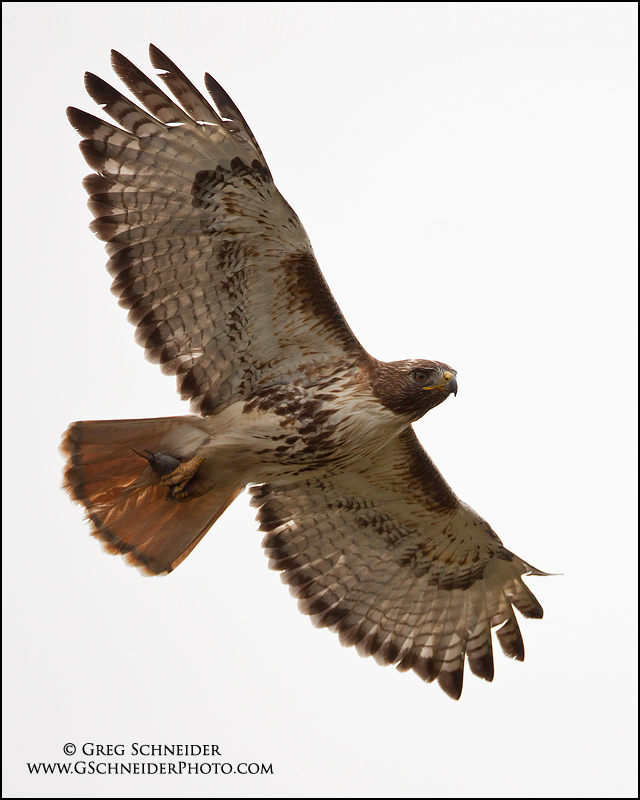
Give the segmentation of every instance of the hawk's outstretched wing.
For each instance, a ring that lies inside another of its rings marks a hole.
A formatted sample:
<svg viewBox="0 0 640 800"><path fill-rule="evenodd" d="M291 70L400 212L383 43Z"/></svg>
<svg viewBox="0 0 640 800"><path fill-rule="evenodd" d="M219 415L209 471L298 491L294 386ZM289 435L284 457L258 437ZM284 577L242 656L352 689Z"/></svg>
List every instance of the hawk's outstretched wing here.
<svg viewBox="0 0 640 800"><path fill-rule="evenodd" d="M285 370L293 376L302 362L310 370L319 362L359 359L364 352L349 328L319 270L309 240L296 215L277 190L257 142L231 99L208 74L205 80L216 110L165 55L151 44L149 57L182 108L123 56L113 50L112 63L118 76L146 109L141 108L92 73L86 75L86 89L121 128L74 108L67 110L70 121L84 138L80 145L87 162L99 173L84 179L94 218L91 228L107 245L109 270L114 277L113 290L138 329L137 337L151 360L160 363L166 373L177 375L181 396L192 400L192 409L206 416L233 400L245 397Z"/></svg>
<svg viewBox="0 0 640 800"><path fill-rule="evenodd" d="M437 678L445 692L458 699L462 689L465 652L472 672L490 681L493 677L491 627L502 625L496 634L505 654L522 661L525 648L512 606L528 617L542 618L542 608L520 577L526 573L544 575L506 549L487 523L456 498L410 429L359 466L296 482L254 487L252 503L259 508L258 519L266 536L263 543L272 568L283 571L282 579L300 601L298 606L318 625L339 632L342 643L355 646L362 655L373 655L381 664L394 664L401 670L412 669L427 682Z"/></svg>

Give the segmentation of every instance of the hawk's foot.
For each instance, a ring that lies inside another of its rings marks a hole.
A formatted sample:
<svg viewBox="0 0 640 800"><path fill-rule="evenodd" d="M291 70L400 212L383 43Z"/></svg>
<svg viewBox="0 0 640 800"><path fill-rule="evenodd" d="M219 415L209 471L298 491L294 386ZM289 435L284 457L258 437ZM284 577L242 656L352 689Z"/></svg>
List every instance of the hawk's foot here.
<svg viewBox="0 0 640 800"><path fill-rule="evenodd" d="M186 462L181 462L176 468L161 478L160 485L170 487L169 495L177 499L181 499L187 496L199 496L205 492L206 488L197 495L192 495L187 488L187 484L194 483L193 489L195 490L197 484L205 484L200 480L193 480L199 468L204 461L204 458L195 456Z"/></svg>
<svg viewBox="0 0 640 800"><path fill-rule="evenodd" d="M183 501L202 496L211 488L213 484L201 478L195 477L188 481L186 485L180 484L180 488L173 486L169 487L166 499Z"/></svg>

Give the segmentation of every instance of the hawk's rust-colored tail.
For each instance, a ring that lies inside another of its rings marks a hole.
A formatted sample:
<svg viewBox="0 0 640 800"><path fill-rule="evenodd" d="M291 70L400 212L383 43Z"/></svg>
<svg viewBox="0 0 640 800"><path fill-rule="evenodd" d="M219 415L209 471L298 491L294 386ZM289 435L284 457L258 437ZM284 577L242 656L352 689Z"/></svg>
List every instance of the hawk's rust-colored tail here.
<svg viewBox="0 0 640 800"><path fill-rule="evenodd" d="M67 459L64 487L75 500L83 505L94 536L100 539L108 552L121 555L144 573L156 575L170 572L183 561L244 487L217 481L204 495L181 500L171 499L169 489L160 483L161 478L140 455L146 451L165 451L179 458L189 458L193 452L177 452L174 442L184 438L185 429L189 426L192 449L197 448L198 440L206 437L189 425L189 417L75 422L68 427L60 448Z"/></svg>

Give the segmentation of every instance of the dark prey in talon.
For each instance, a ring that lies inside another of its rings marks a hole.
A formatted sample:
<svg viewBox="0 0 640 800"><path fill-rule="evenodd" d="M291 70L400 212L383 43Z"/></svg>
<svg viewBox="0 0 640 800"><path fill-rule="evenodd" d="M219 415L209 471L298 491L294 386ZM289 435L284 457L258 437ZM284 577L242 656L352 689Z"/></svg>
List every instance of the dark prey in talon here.
<svg viewBox="0 0 640 800"><path fill-rule="evenodd" d="M180 465L180 460L166 453L146 451L146 455L137 451L132 448L139 456L146 459L151 467L157 475L162 476L168 475Z"/></svg>
<svg viewBox="0 0 640 800"><path fill-rule="evenodd" d="M208 73L204 77L208 98L153 44L149 56L164 90L121 54L112 51L112 65L128 96L91 73L85 75L85 88L109 121L72 107L67 116L82 139L79 148L93 172L84 181L93 218L90 228L106 245L113 289L149 359L176 378L181 398L190 400L192 414L177 417L75 422L68 428L62 446L67 462L64 487L85 509L94 537L148 574L168 574L182 562L236 497L249 485L267 556L315 625L337 633L342 644L439 685L455 700L461 695L465 660L474 674L490 682L494 674L492 628L505 654L522 661L525 650L514 608L526 617L542 618L542 608L522 577L544 574L506 548L488 523L455 495L419 442L412 424L458 392L457 371L443 362L425 358L383 362L367 352L347 324L322 274L301 221L277 189L261 149L234 101ZM389 165L404 168L402 133L386 124L378 165L362 164L387 180ZM425 343L430 332L449 324L450 309L435 297L421 308ZM416 264L397 261L386 268L406 284L407 307L412 309L411 281ZM361 260L348 267L365 282L375 273L364 247ZM327 136L340 137L339 122L328 109L325 117ZM284 135L290 136L296 113L282 113ZM485 391L495 391L493 376L499 365L490 370ZM380 196L394 195L391 182ZM387 324L403 325L401 315Z"/></svg>

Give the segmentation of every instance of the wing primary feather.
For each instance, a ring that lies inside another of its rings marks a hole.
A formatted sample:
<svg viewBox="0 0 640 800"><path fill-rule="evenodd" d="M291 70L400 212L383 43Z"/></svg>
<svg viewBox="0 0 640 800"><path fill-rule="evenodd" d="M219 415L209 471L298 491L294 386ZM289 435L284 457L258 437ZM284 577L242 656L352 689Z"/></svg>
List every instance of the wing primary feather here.
<svg viewBox="0 0 640 800"><path fill-rule="evenodd" d="M90 72L85 72L85 88L94 101L100 105L108 115L133 134L137 136L147 135L152 132L159 135L166 131L166 127L154 117L134 103L104 80Z"/></svg>
<svg viewBox="0 0 640 800"><path fill-rule="evenodd" d="M487 626L485 630L480 634L477 646L470 638L467 644L467 657L469 662L469 666L473 674L489 682L493 681L494 675L494 663L492 643L490 628Z"/></svg>
<svg viewBox="0 0 640 800"><path fill-rule="evenodd" d="M503 651L506 655L519 661L523 661L525 656L524 644L518 623L512 610L510 608L510 614L505 623L496 632L500 644Z"/></svg>
<svg viewBox="0 0 640 800"><path fill-rule="evenodd" d="M544 613L541 605L537 599L523 581L521 580L515 580L509 585L505 587L505 592L513 605L523 616L529 618L542 619Z"/></svg>
<svg viewBox="0 0 640 800"><path fill-rule="evenodd" d="M159 71L159 76L166 84L189 115L199 122L206 122L221 126L222 123L218 115L204 97L194 85L174 63L160 50L154 44L149 45L149 54L152 65Z"/></svg>
<svg viewBox="0 0 640 800"><path fill-rule="evenodd" d="M134 95L157 119L166 124L184 123L190 126L193 122L189 115L127 58L115 50L111 50L111 57L112 66L117 75Z"/></svg>
<svg viewBox="0 0 640 800"><path fill-rule="evenodd" d="M461 695L463 686L463 671L464 657L461 666L457 669L453 671L449 671L441 670L438 674L437 679L438 683L448 696L455 700L459 699Z"/></svg>
<svg viewBox="0 0 640 800"><path fill-rule="evenodd" d="M266 167L266 162L259 145L245 119L235 104L223 88L209 73L205 73L205 84L225 125L231 134L240 142L247 140L252 144L263 163Z"/></svg>

